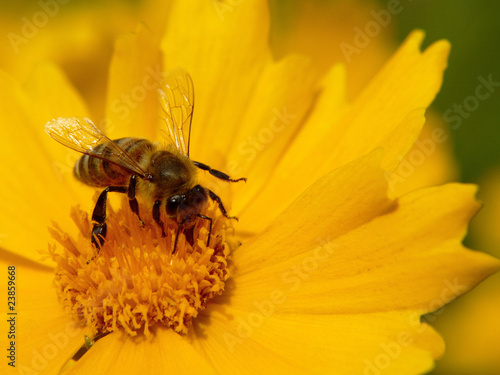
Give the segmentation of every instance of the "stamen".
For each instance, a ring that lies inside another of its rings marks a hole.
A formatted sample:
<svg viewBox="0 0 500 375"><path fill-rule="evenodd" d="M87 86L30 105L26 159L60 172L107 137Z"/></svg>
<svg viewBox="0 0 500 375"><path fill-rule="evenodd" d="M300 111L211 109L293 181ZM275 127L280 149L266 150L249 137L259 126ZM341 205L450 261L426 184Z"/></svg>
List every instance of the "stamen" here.
<svg viewBox="0 0 500 375"><path fill-rule="evenodd" d="M133 214L124 199L122 209L115 213L110 207L107 216L108 232L105 242L98 255L90 239L92 224L88 214L77 207L72 209L71 216L79 231L78 238L70 238L56 223L50 231L57 243L49 247L50 256L56 262L55 285L61 302L74 317L88 327L89 336L121 329L133 336L141 332L148 336L153 325L160 324L170 327L180 333L187 333L191 322L213 297L222 293L229 274L228 260L230 248L226 240L226 220L214 203L201 213L213 219L210 247L206 247L209 221L198 218L191 228L185 228L179 236L176 253L172 255L173 246L178 226L176 222L168 218L163 218L166 236L162 237L162 230L152 219L146 207L140 206L146 226L141 229L137 216Z"/></svg>

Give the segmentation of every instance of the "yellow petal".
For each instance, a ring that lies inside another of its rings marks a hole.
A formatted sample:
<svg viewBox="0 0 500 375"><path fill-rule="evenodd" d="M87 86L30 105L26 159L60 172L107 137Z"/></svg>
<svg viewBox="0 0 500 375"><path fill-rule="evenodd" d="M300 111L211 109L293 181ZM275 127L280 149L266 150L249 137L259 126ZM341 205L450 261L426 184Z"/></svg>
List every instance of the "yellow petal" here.
<svg viewBox="0 0 500 375"><path fill-rule="evenodd" d="M499 372L500 366L500 358L497 351L500 346L500 320L498 316L500 309L500 274L496 273L475 288L473 292L454 302L441 311L439 315L430 320L442 334L447 343L447 349L445 355L437 364L437 369L443 374L494 374ZM483 208L472 221L469 237L470 241L479 247L498 257L500 253L500 176L499 170L491 170L481 181L478 197L483 204Z"/></svg>
<svg viewBox="0 0 500 375"><path fill-rule="evenodd" d="M156 139L158 135L160 115L158 108L157 90L162 79L163 70L161 65L159 48L151 33L143 25L139 25L136 32L124 35L116 42L113 57L111 63L109 75L106 118L95 122L100 127L106 130L107 135L112 139L124 137L135 137L151 139Z"/></svg>
<svg viewBox="0 0 500 375"><path fill-rule="evenodd" d="M15 279L16 295L15 316L16 324L14 341L16 342L16 366L11 373L45 373L56 374L68 359L72 357L83 343L83 329L75 324L61 306L54 292L53 285L53 270L41 265L2 253L0 265L4 271L9 266L15 265ZM2 328L1 344L3 348L9 348L10 340ZM2 321L6 322L13 315L6 315L7 304L3 304L2 309ZM7 283L2 283L0 291L7 296ZM11 368L2 364L2 369ZM4 323L2 327L7 327Z"/></svg>
<svg viewBox="0 0 500 375"><path fill-rule="evenodd" d="M436 310L448 302L469 290L499 267L499 262L487 255L464 249L460 243L465 234L467 223L479 207L474 198L475 187L455 184L420 190L403 197L392 204L385 199L376 168L363 165L359 162L340 169L317 182L302 195L257 238L246 243L235 253L234 258L237 269L234 276L235 286L231 293L231 303L247 309L256 301L278 292L286 296L286 302L278 308L283 311L330 313L389 311L400 309L414 309L424 313ZM312 200L313 195L327 197L323 200Z"/></svg>
<svg viewBox="0 0 500 375"><path fill-rule="evenodd" d="M227 164L226 172L235 177L245 176L251 183L232 186L224 182L216 181L218 194L222 194L224 189L237 189L238 203L236 210L261 191L266 188L270 178L275 172L269 165L276 165L287 150L291 141L303 123L311 104L316 84L316 77L308 60L297 56L290 56L277 63L267 65L256 83L253 94L247 103L246 111L240 115L240 123L237 127L225 156Z"/></svg>
<svg viewBox="0 0 500 375"><path fill-rule="evenodd" d="M48 121L58 117L73 117L77 116L86 117L90 115L81 97L61 70L52 64L38 64L31 72L23 86L24 90L23 103L26 109L26 113L30 116L32 125L30 130L31 134L35 134L43 148L43 152L49 154L52 159L52 167L57 176L56 187L67 190L67 194L71 197L71 202L80 201L89 197L82 185L76 182L73 176L73 168L76 162L82 155L59 144L45 133L44 126ZM69 207L64 207L66 217Z"/></svg>
<svg viewBox="0 0 500 375"><path fill-rule="evenodd" d="M426 108L434 98L440 87L450 45L444 41L436 42L421 53L420 48L423 38L423 32L413 32L380 72L376 76L352 105L341 120L342 129L332 136L333 142L330 146L332 151L324 162L331 168L340 165L359 156L376 147L384 145L384 141L400 124L410 112L419 109ZM408 151L410 143L400 146L398 152L402 155ZM391 160L386 159L392 154L387 153L384 161L388 166L392 165ZM415 135L410 133L409 138ZM412 90L407 89L412 86Z"/></svg>
<svg viewBox="0 0 500 375"><path fill-rule="evenodd" d="M272 61L267 40L269 26L268 3L263 0L248 2L203 2L190 0L176 2L171 9L162 45L166 70L179 66L185 68L192 76L195 88L196 101L191 138L192 158L211 164L214 160L213 153L226 155L234 133L239 128L242 115L246 110L262 71ZM211 140L207 148L207 139Z"/></svg>
<svg viewBox="0 0 500 375"><path fill-rule="evenodd" d="M96 342L94 346L82 357L68 373L68 375L87 374L95 373L98 368L100 373L113 374L141 374L145 375L168 374L216 374L211 365L198 353L194 349L186 339L172 330L159 328L151 339L133 338L119 332L113 333Z"/></svg>
<svg viewBox="0 0 500 375"><path fill-rule="evenodd" d="M240 222L239 226L247 231L258 230L284 210L284 202L299 193L296 188L297 184L306 186L303 181L313 182L312 175L316 176L313 170L298 165L297 160L306 162L318 156L318 141L332 134L332 126L337 125L345 104L345 69L343 65L335 65L322 81L320 85L322 92L315 104L315 109L295 137L301 138L289 144L284 156L285 161L279 161L276 168L265 168L273 171L271 175L265 175L266 184L256 192L252 187L254 183L253 178L249 178L249 185L238 189L234 197L234 209L239 216ZM256 203L266 208L266 215L262 217L260 210L256 210ZM255 149L255 155L261 155L262 150ZM292 182L293 177L299 178ZM276 165L275 162L268 165ZM301 174L300 179L297 174ZM227 165L231 166L231 162Z"/></svg>
<svg viewBox="0 0 500 375"><path fill-rule="evenodd" d="M0 186L0 193L5 197L4 212L0 219L3 235L1 246L33 259L39 259L38 250L45 249L49 240L47 229L53 219L64 223L63 218L67 218L70 205L83 196L85 192L75 184L72 174L73 165L79 155L75 152L64 147L51 139L44 131L44 123L59 114L80 113L84 111L84 107L72 88L58 70L49 66L41 66L33 72L26 89L4 74L0 75L2 90L0 94L0 122L7 125L3 128L2 146L0 150L0 157L8 162L3 167L4 173L9 176ZM38 115L32 113L43 105L47 107Z"/></svg>
<svg viewBox="0 0 500 375"><path fill-rule="evenodd" d="M386 197L386 183L383 172L379 165L381 152L374 152L369 155L352 162L347 165L332 172L317 181L308 189L301 194L289 207L283 211L273 223L261 233L246 243L235 252L234 259L241 272L249 273L263 266L270 266L276 262L280 262L317 246L320 241L327 235L332 238L336 238L348 233L359 226L388 211L393 208L393 203ZM270 264L266 262L272 257L277 257ZM250 251L244 250L245 248L258 250Z"/></svg>
<svg viewBox="0 0 500 375"><path fill-rule="evenodd" d="M263 229L274 217L272 212L278 212L291 203L296 196L318 178L338 167L365 154L378 147L391 148L384 153L383 165L388 169L394 168L410 148L417 137L424 122L422 110L430 104L440 86L449 48L448 42L437 42L421 53L420 47L423 37L422 32L413 32L399 50L373 80L355 102L345 108L329 108L326 100L315 107L303 129L320 127L313 122L326 121L330 124L330 132L326 133L319 132L319 137L312 138L317 142L313 151L306 157L298 158L294 155L303 155L298 151L303 143L312 144L309 138L315 136L309 132L297 135L286 153L275 168L276 172L270 179L265 189L251 199L247 199L248 203L241 218L246 230L257 232ZM273 205L274 209L263 220L259 212L261 207L269 207ZM331 91L325 90L324 95L331 95ZM273 197L280 196L278 201Z"/></svg>
<svg viewBox="0 0 500 375"><path fill-rule="evenodd" d="M418 138L400 163L387 174L390 193L399 196L422 187L440 185L457 179L458 175L458 168L452 154L452 147L448 127L444 122L441 116L432 111L428 111L425 116L426 122L424 127Z"/></svg>
<svg viewBox="0 0 500 375"><path fill-rule="evenodd" d="M59 117L82 116L89 116L89 113L80 95L72 86L70 82L58 68L48 63L38 65L33 69L28 77L24 86L29 101L28 105L30 116L33 118L32 123L40 123L43 131L43 125L52 118ZM47 90L52 86L53 90Z"/></svg>
<svg viewBox="0 0 500 375"><path fill-rule="evenodd" d="M250 310L239 310L228 306L212 305L206 313L206 321L202 318L196 321L192 337L196 348L210 359L219 374L255 374L259 373L288 374L370 374L379 371L390 374L411 374L420 373L431 368L433 363L432 359L440 355L444 348L442 341L432 328L420 322L418 317L408 312L397 312L362 314L316 315L300 314L275 314L267 305L260 305Z"/></svg>
<svg viewBox="0 0 500 375"><path fill-rule="evenodd" d="M23 81L29 74L34 65L42 61L51 61L62 67L89 105L95 118L104 118L104 101L106 92L105 88L112 45L117 36L133 29L137 23L137 19L146 19L138 14L143 4L118 2L104 2L88 3L84 6L74 6L69 2L48 0L42 4L35 2L20 5L12 3L8 12L4 12L0 26L5 37L0 42L1 66Z"/></svg>

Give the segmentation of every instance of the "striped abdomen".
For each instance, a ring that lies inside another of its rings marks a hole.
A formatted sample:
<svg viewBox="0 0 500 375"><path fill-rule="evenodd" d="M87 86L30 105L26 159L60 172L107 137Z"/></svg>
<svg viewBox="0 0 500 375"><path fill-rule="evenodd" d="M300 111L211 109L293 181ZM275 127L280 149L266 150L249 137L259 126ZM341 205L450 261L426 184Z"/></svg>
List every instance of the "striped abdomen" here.
<svg viewBox="0 0 500 375"><path fill-rule="evenodd" d="M76 178L87 185L99 187L116 186L123 186L128 185L131 175L130 171L112 162L120 163L118 157L113 154L107 143L105 143L95 147L91 152L100 157L86 155L82 156L77 162L74 169L74 174ZM153 144L147 140L135 138L122 138L113 141L131 157L135 161L139 164L142 157L145 152L154 148Z"/></svg>

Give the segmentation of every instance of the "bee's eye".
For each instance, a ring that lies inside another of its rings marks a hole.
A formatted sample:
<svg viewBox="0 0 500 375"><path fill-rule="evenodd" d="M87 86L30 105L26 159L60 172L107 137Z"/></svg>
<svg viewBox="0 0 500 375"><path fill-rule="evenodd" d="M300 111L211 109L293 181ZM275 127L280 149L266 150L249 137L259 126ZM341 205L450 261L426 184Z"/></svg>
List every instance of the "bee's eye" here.
<svg viewBox="0 0 500 375"><path fill-rule="evenodd" d="M175 195L167 199L166 206L166 211L168 215L172 216L176 214L179 206L182 201L183 201L184 197L183 195Z"/></svg>

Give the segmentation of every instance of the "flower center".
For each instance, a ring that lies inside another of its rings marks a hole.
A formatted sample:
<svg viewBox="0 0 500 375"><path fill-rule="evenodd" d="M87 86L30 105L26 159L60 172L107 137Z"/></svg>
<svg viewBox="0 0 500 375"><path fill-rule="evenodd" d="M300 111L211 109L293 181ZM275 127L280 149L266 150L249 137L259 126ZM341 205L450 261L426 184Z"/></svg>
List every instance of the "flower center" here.
<svg viewBox="0 0 500 375"><path fill-rule="evenodd" d="M185 228L179 235L176 253L172 253L178 226L174 220L164 218L166 236L162 237L162 230L152 219L146 207L141 207L146 226L141 229L137 216L132 213L125 198L121 209L116 212L108 208L107 224L108 228L106 240L98 255L90 240L92 224L88 214L79 208L72 208L71 215L79 230L78 239L71 238L55 224L51 232L52 236L62 246L52 245L49 251L52 258L56 263L55 284L59 298L67 310L90 329L92 335L122 329L134 337L140 331L149 336L151 326L162 323L180 333L186 333L191 322L213 297L222 293L225 281L229 277L228 260L230 248L226 239L226 219L220 212L216 204L210 203L202 214L213 219L210 242L208 247L209 220L197 219L191 228Z"/></svg>

